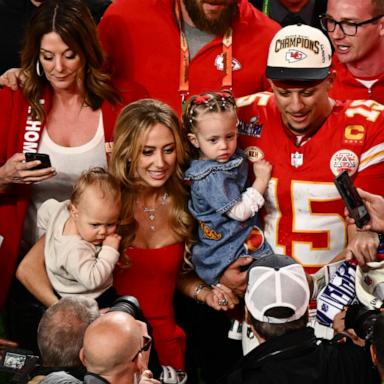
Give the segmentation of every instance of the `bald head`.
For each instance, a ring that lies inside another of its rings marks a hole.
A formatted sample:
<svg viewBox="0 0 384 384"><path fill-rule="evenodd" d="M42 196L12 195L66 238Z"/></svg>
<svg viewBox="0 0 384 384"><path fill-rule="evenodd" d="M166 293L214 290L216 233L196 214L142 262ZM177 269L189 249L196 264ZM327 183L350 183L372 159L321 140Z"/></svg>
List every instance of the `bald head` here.
<svg viewBox="0 0 384 384"><path fill-rule="evenodd" d="M128 371L132 372L134 364L132 359L142 346L143 340L143 333L138 322L130 315L124 312L115 311L117 312L109 312L101 316L90 325L85 332L82 352L81 355L83 362L89 372L95 373L106 376L112 376L121 374Z"/></svg>

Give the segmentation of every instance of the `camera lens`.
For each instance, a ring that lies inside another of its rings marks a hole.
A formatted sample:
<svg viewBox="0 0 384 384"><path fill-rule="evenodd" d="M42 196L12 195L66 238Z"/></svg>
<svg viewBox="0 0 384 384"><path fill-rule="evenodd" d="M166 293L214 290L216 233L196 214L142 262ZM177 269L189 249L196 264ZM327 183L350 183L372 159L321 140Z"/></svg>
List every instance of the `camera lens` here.
<svg viewBox="0 0 384 384"><path fill-rule="evenodd" d="M136 297L127 295L123 296L122 296L115 300L115 301L108 312L117 311L121 311L129 314L135 318L136 319L144 322L144 318L138 301Z"/></svg>
<svg viewBox="0 0 384 384"><path fill-rule="evenodd" d="M357 336L365 340L369 340L371 338L374 324L380 311L368 309L367 307L360 305L353 305L348 308L345 319L345 328L347 329L352 328L356 332Z"/></svg>

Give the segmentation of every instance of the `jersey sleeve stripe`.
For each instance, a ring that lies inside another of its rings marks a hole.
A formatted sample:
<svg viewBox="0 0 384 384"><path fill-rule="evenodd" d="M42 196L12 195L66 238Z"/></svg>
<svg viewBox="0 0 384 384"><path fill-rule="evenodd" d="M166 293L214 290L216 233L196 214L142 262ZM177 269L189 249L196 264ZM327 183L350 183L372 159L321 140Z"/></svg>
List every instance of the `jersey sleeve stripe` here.
<svg viewBox="0 0 384 384"><path fill-rule="evenodd" d="M359 172L373 165L384 161L384 143L380 143L361 154L359 169L358 170Z"/></svg>
<svg viewBox="0 0 384 384"><path fill-rule="evenodd" d="M255 101L258 95L259 94L252 94L250 95L237 98L236 99L236 103L237 107L242 107L250 105Z"/></svg>

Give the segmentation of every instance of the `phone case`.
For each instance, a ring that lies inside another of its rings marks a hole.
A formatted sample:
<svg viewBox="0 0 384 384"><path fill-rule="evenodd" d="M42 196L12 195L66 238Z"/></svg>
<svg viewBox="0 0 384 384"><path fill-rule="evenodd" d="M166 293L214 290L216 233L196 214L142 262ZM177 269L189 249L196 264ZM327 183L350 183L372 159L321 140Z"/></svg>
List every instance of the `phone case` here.
<svg viewBox="0 0 384 384"><path fill-rule="evenodd" d="M334 181L337 188L348 210L349 214L355 221L357 227L361 228L369 222L370 218L369 214L367 210L363 201L358 193L356 188L353 183L347 171L344 171L336 177Z"/></svg>
<svg viewBox="0 0 384 384"><path fill-rule="evenodd" d="M51 164L50 159L48 154L40 153L36 153L28 152L24 154L27 162L36 160L40 160L41 162L41 164L31 169L34 170L43 169L51 167Z"/></svg>

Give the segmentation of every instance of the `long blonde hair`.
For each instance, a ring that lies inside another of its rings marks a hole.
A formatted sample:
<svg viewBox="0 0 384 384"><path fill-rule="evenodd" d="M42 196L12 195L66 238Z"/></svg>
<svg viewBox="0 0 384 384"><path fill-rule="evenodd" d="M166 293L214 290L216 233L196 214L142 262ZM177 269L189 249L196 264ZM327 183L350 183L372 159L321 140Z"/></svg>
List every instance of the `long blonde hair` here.
<svg viewBox="0 0 384 384"><path fill-rule="evenodd" d="M120 232L122 236L122 249L126 249L132 242L138 225L134 217L134 205L140 192L146 185L141 179L135 176L139 158L143 145L143 139L154 125L161 124L171 130L175 140L176 162L175 170L165 184L165 190L170 198L169 212L171 229L183 240L188 243L192 237L194 222L187 208L187 194L183 179L183 169L186 163L186 151L182 140L180 123L176 114L169 106L157 100L151 99L143 99L127 105L121 112L116 122L112 155L110 169L111 173L119 180L122 186L122 223Z"/></svg>

